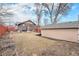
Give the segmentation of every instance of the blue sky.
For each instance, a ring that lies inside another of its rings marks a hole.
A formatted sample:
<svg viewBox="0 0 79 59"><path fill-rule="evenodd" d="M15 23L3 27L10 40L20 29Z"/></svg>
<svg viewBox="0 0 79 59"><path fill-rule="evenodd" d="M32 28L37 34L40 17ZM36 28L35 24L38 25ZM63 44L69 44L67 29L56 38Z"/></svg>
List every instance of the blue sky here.
<svg viewBox="0 0 79 59"><path fill-rule="evenodd" d="M37 23L37 18L35 12L34 14L35 7L33 3L29 3L31 4L27 3L26 4L24 3L20 4L16 4L8 6L12 8L12 10L9 10L14 13L14 16L12 18L11 17L9 21L11 24L15 24L17 22L21 22L29 20L31 20L36 23ZM65 16L61 16L63 17L58 21L60 22L64 22L73 21L77 21L78 20L79 10L79 3L74 3L71 9L68 13L69 14ZM50 24L50 18L43 15L41 18L42 22L41 20L41 25L44 25L44 20L48 20L48 24Z"/></svg>
<svg viewBox="0 0 79 59"><path fill-rule="evenodd" d="M79 10L79 3L75 3L74 5L73 3L72 9L67 13L69 14L63 17L62 18L60 21L60 22L64 22L73 21L77 21L78 20Z"/></svg>

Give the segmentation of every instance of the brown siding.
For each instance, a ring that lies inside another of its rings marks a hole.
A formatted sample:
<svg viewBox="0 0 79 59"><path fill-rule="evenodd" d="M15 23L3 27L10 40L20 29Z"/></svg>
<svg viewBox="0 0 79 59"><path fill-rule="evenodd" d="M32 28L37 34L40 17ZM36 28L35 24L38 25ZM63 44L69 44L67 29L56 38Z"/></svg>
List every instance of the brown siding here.
<svg viewBox="0 0 79 59"><path fill-rule="evenodd" d="M41 31L42 35L43 36L47 37L54 38L62 40L70 41L75 42L79 42L78 36L79 38L78 33L78 29L53 29L51 30L43 30Z"/></svg>

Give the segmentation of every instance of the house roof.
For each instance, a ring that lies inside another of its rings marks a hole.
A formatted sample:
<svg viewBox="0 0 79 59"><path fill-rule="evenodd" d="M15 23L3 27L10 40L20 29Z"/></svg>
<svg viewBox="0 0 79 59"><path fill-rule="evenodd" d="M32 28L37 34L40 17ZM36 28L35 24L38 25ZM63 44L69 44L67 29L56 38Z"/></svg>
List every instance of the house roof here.
<svg viewBox="0 0 79 59"><path fill-rule="evenodd" d="M29 22L33 23L35 26L36 24L30 20L29 20L16 24L18 25L25 24L23 23Z"/></svg>
<svg viewBox="0 0 79 59"><path fill-rule="evenodd" d="M41 27L43 29L57 29L70 28L79 28L79 21L75 21L71 22L66 22L62 23L52 24Z"/></svg>

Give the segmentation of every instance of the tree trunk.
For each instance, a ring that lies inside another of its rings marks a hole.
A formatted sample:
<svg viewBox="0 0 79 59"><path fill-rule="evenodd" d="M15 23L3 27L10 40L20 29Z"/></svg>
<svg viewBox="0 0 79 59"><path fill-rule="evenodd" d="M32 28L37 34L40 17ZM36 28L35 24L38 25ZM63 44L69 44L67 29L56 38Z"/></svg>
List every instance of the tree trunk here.
<svg viewBox="0 0 79 59"><path fill-rule="evenodd" d="M61 4L61 2L58 7L57 12L55 16L54 21L53 23L56 24L57 22L57 18L60 12Z"/></svg>
<svg viewBox="0 0 79 59"><path fill-rule="evenodd" d="M53 3L51 11L49 9L50 15L51 23L53 23L52 18L52 14L54 6L54 3Z"/></svg>
<svg viewBox="0 0 79 59"><path fill-rule="evenodd" d="M38 26L40 26L40 15L38 15Z"/></svg>
<svg viewBox="0 0 79 59"><path fill-rule="evenodd" d="M50 15L51 23L53 23L52 19L52 15Z"/></svg>

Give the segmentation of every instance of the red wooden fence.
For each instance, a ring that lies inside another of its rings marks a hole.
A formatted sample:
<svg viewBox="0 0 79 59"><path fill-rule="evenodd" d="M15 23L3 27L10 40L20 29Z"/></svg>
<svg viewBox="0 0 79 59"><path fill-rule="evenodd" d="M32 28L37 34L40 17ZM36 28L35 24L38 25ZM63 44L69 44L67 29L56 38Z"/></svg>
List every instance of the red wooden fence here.
<svg viewBox="0 0 79 59"><path fill-rule="evenodd" d="M15 27L11 26L6 26L0 25L0 37L4 35L6 32L15 31L16 30Z"/></svg>
<svg viewBox="0 0 79 59"><path fill-rule="evenodd" d="M5 34L8 30L8 28L6 26L0 25L0 37Z"/></svg>

